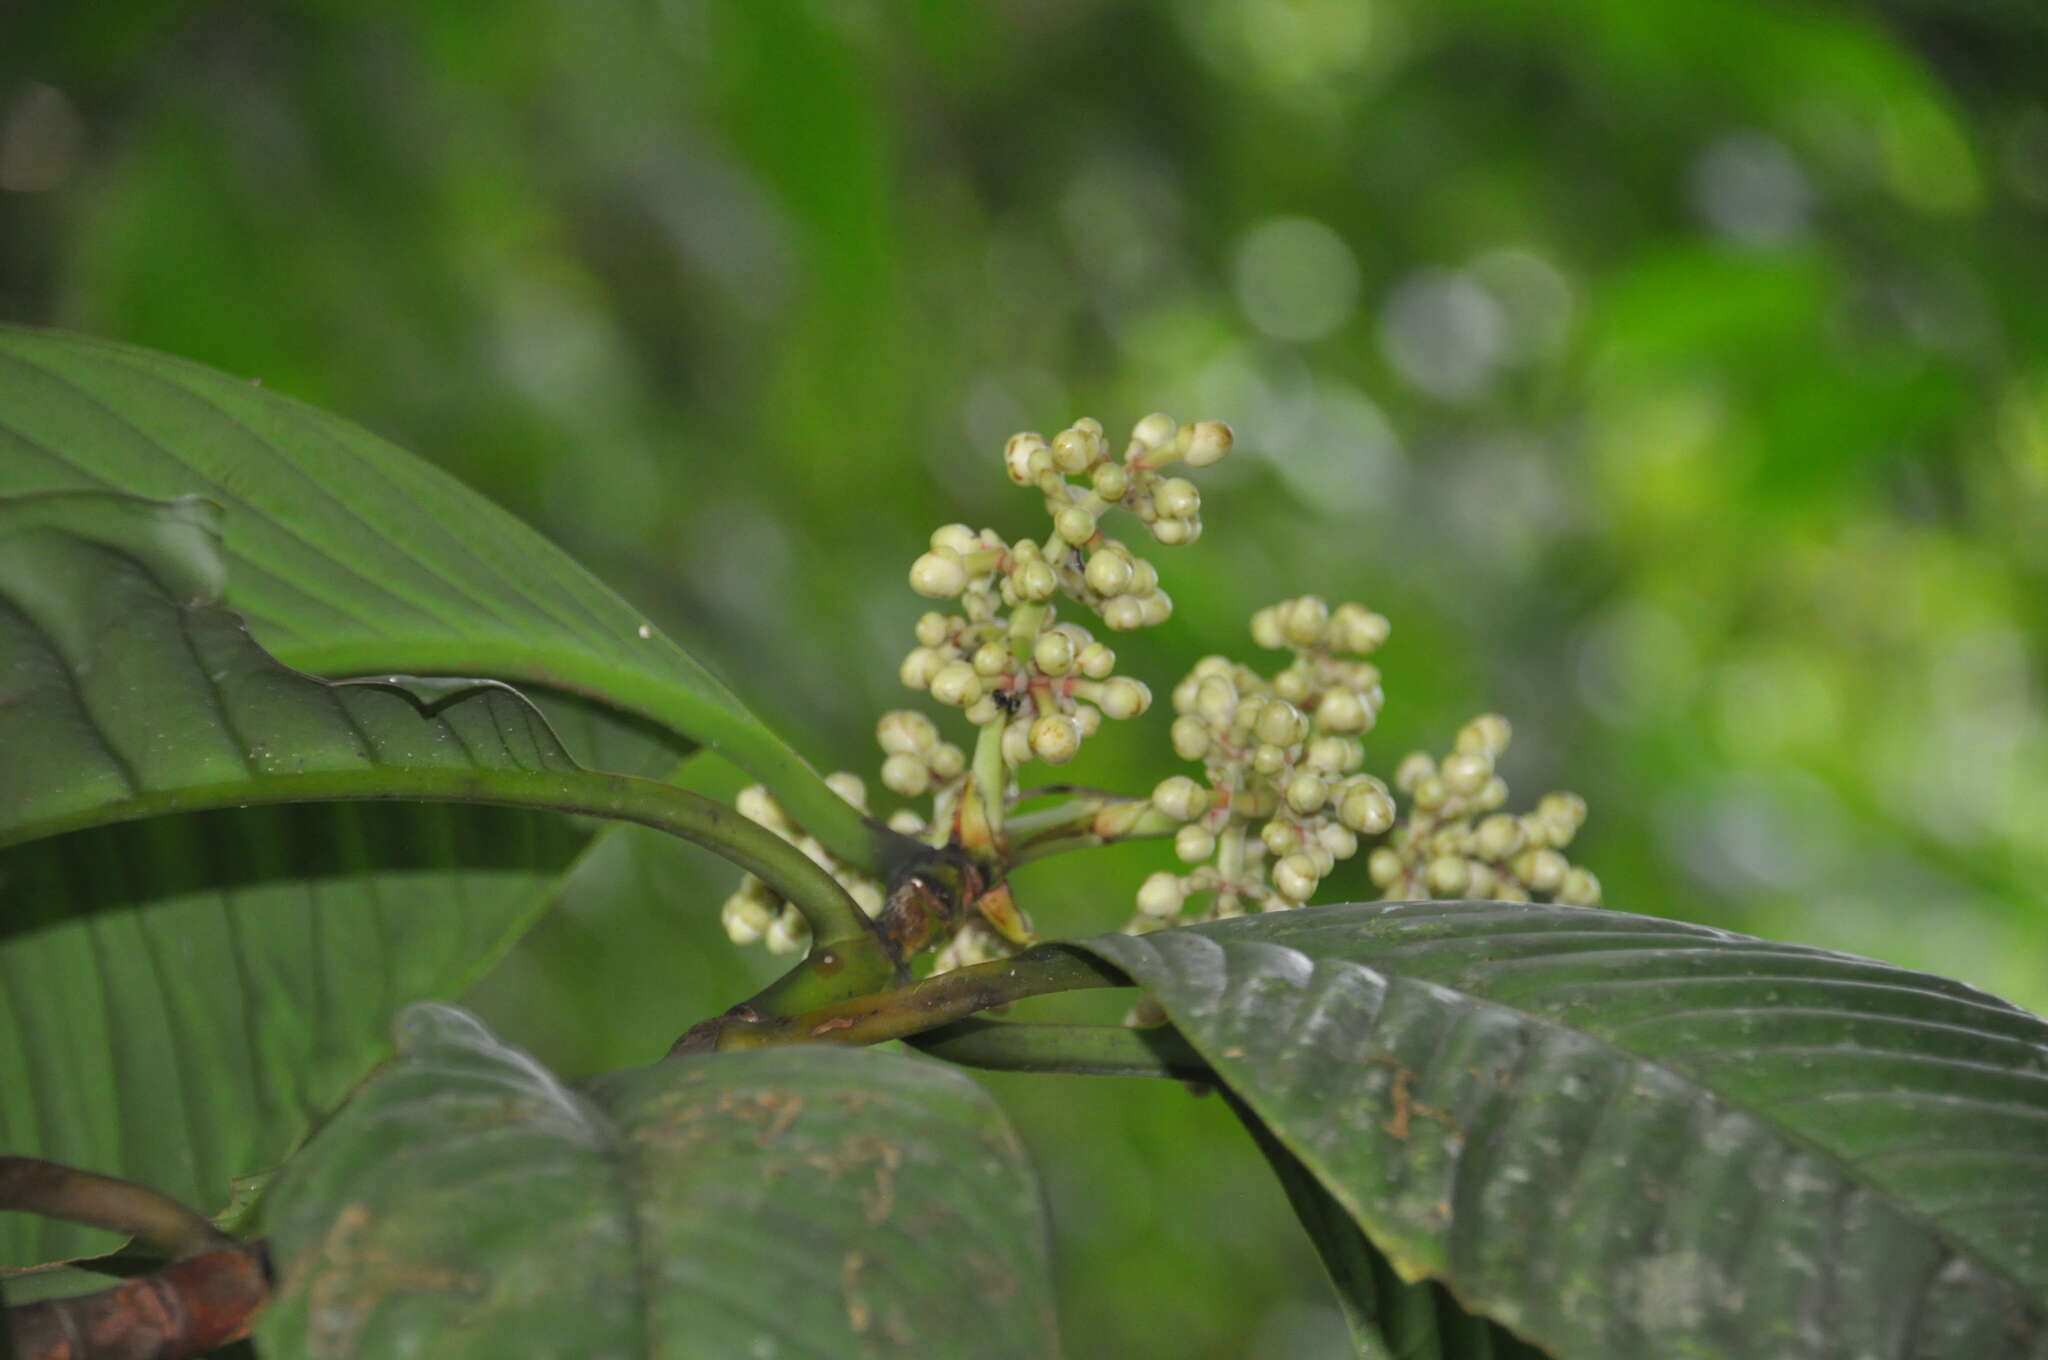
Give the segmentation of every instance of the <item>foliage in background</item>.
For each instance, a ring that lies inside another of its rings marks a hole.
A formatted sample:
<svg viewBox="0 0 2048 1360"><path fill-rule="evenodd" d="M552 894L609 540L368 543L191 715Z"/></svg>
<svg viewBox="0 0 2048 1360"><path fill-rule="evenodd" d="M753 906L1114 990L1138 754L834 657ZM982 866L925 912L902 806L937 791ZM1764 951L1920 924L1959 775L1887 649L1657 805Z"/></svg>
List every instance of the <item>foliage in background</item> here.
<svg viewBox="0 0 2048 1360"><path fill-rule="evenodd" d="M512 2L485 28L465 5L132 3L16 7L0 19L0 319L66 325L195 357L358 417L428 453L562 543L710 658L821 765L864 766L917 601L899 586L905 547L942 519L1002 520L985 453L1011 430L1160 406L1230 419L1248 440L1213 480L1234 523L1170 562L1179 616L1159 632L1151 674L1178 674L1284 582L1372 603L1397 621L1378 754L1429 745L1486 705L1518 719L1511 782L1579 788L1599 812L1580 842L1615 904L1668 903L1691 918L1883 955L2048 1005L2044 573L2048 573L2048 134L2042 21L2025 5L1832 7L1202 0L1182 6ZM1217 1103L1071 1082L1014 1108L1027 1139L1106 1151L1046 1158L1073 1349L1130 1356L1276 1352L1327 1325L1306 1251ZM656 868L618 850L599 850L600 880L551 919L477 998L504 1033L572 1072L645 1060L685 1021L747 989L709 917L729 878L664 845ZM1128 787L1158 750L1165 713L1091 743L1074 777ZM1117 1295L1228 1278L1236 1290L1186 1289L1174 1327L1139 1330ZM1171 859L1159 845L1121 850L1083 871L1120 899ZM1083 894L1048 864L1029 890L1049 934L1103 924L1057 913ZM730 794L738 778L706 766L692 782Z"/></svg>

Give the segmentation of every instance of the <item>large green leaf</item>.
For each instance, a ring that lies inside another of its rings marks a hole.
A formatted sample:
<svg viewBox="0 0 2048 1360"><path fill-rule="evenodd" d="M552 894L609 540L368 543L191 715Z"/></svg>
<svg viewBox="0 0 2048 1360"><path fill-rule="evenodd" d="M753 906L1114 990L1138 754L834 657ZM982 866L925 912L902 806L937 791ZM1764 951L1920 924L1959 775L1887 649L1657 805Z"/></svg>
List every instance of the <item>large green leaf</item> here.
<svg viewBox="0 0 2048 1360"><path fill-rule="evenodd" d="M576 1091L451 1007L416 1006L399 1018L400 1059L376 1076L281 1175L264 1209L282 1281L257 1337L273 1358L422 1354L446 1357L1045 1356L1055 1351L1047 1245L1039 1194L1009 1125L977 1085L944 1065L865 1050L802 1047L677 1059L609 1075Z"/></svg>
<svg viewBox="0 0 2048 1360"><path fill-rule="evenodd" d="M761 777L811 831L850 859L873 860L876 833L703 668L609 589L526 526L431 466L344 421L236 378L171 358L81 337L0 328L0 495L110 489L163 500L198 494L225 507L230 603L269 650L291 666L328 676L404 673L490 677L583 695L720 751Z"/></svg>
<svg viewBox="0 0 2048 1360"><path fill-rule="evenodd" d="M2048 1023L1959 983L1853 957L1621 913L1488 902L1334 906L1086 943L1152 992L1218 1074L1342 1204L1406 1280L1442 1280L1471 1308L1559 1355L1990 1357L2048 1355Z"/></svg>

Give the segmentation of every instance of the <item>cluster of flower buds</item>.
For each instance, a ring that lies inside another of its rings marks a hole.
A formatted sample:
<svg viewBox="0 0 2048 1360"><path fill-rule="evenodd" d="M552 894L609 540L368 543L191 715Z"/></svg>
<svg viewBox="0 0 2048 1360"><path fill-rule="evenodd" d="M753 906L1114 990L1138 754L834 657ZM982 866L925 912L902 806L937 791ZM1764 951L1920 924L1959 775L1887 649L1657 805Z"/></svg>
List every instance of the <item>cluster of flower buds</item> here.
<svg viewBox="0 0 2048 1360"><path fill-rule="evenodd" d="M1377 668L1363 659L1388 637L1387 620L1353 603L1332 610L1318 597L1308 596L1260 610L1253 620L1253 638L1263 646L1292 650L1294 662L1269 680L1221 656L1205 657L1174 690L1173 746L1182 759L1202 762L1207 782L1174 775L1152 792L1152 807L1181 826L1173 839L1177 856L1196 867L1185 873L1155 872L1139 890L1136 929L1150 929L1182 919L1189 899L1207 895L1209 919L1302 905L1337 862L1357 853L1360 836L1385 832L1394 824L1395 806L1385 783L1361 771L1365 753L1359 738L1375 722L1384 697Z"/></svg>
<svg viewBox="0 0 2048 1360"><path fill-rule="evenodd" d="M786 955L804 951L810 943L810 929L802 914L754 874L746 874L722 906L722 922L729 937L740 946L763 941L771 954ZM796 826L763 787L755 784L740 791L735 804L740 813L798 847L810 860L829 871L868 917L879 915L884 903L883 887L876 880L845 864ZM867 802L863 780L851 772L837 772L827 776L826 783L845 801L866 812Z"/></svg>
<svg viewBox="0 0 2048 1360"><path fill-rule="evenodd" d="M1137 516L1162 544L1190 543L1200 535L1200 495L1191 482L1162 472L1177 461L1204 468L1222 458L1232 444L1229 428L1216 421L1182 425L1159 413L1140 421L1120 461L1111 456L1099 422L1084 418L1049 441L1034 432L1013 436L1003 454L1011 479L1041 491L1052 526L1047 538L1008 543L994 531L953 524L938 529L908 575L913 589L928 598L958 600L958 614L926 613L917 623L917 644L901 663L902 682L962 711L975 726L996 732L1003 764L1011 770L1034 759L1057 765L1069 761L1104 718L1133 718L1150 706L1150 691L1141 682L1114 674L1116 654L1083 626L1057 620L1057 600L1068 598L1095 612L1110 631L1126 631L1165 622L1173 608L1153 565L1101 530L1108 509L1119 506ZM919 782L906 761L896 761L899 777L884 783L905 794Z"/></svg>
<svg viewBox="0 0 2048 1360"><path fill-rule="evenodd" d="M1585 820L1586 804L1575 793L1553 792L1541 797L1534 812L1517 815L1502 811L1509 793L1494 767L1512 737L1507 719L1493 713L1472 719L1459 731L1452 752L1439 761L1422 752L1411 753L1397 769L1395 783L1410 799L1410 815L1368 859L1369 872L1385 900L1464 898L1525 902L1545 898L1572 905L1599 905L1601 885L1591 871L1571 865L1563 853Z"/></svg>

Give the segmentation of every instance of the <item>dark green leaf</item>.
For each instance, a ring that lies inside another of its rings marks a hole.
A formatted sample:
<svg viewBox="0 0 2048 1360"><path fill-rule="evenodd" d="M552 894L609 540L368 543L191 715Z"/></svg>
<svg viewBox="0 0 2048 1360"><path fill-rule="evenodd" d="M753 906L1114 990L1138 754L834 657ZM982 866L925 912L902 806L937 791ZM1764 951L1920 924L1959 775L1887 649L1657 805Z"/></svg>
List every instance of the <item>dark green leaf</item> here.
<svg viewBox="0 0 2048 1360"><path fill-rule="evenodd" d="M811 831L851 858L872 859L872 837L856 814L703 668L595 578L527 527L435 469L349 423L225 374L163 356L79 337L0 328L0 495L110 489L165 501L196 494L224 506L229 602L265 646L288 665L326 676L405 673L488 677L583 695L718 750L754 772Z"/></svg>
<svg viewBox="0 0 2048 1360"><path fill-rule="evenodd" d="M2048 1356L2048 1023L1962 984L1857 958L1623 913L1485 902L1323 907L1086 944L1152 992L1221 1077L1338 1199L1405 1280L1443 1280L1471 1308L1562 1356Z"/></svg>
<svg viewBox="0 0 2048 1360"><path fill-rule="evenodd" d="M282 1174L265 1208L282 1285L258 1332L266 1356L311 1357L372 1354L729 1357L760 1355L1044 1356L1054 1351L1047 1252L1039 1196L1010 1127L977 1085L942 1065L865 1050L802 1047L668 1060L571 1090L452 1007L416 1006L399 1018L400 1059L375 1077Z"/></svg>

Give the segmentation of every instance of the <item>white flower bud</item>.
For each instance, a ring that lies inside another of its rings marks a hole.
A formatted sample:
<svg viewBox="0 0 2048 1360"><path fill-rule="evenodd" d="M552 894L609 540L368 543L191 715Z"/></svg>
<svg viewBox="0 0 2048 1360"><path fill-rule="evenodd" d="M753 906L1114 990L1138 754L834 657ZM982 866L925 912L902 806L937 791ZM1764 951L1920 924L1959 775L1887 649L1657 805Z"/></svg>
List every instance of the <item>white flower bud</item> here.
<svg viewBox="0 0 2048 1360"><path fill-rule="evenodd" d="M1359 742L1336 736L1324 736L1318 738L1309 745L1305 757L1307 765L1319 773L1331 776L1342 775L1357 769L1363 762L1363 749Z"/></svg>
<svg viewBox="0 0 2048 1360"><path fill-rule="evenodd" d="M951 743L938 743L925 756L933 775L939 779L950 779L961 773L964 768L965 758L960 747Z"/></svg>
<svg viewBox="0 0 2048 1360"><path fill-rule="evenodd" d="M939 669L946 663L945 657L934 647L920 646L907 653L899 669L899 678L906 686L917 689L927 689Z"/></svg>
<svg viewBox="0 0 2048 1360"><path fill-rule="evenodd" d="M1071 428L1058 434L1052 442L1050 449L1052 464L1060 473L1068 475L1078 474L1086 470L1092 461L1096 450L1084 432Z"/></svg>
<svg viewBox="0 0 2048 1360"><path fill-rule="evenodd" d="M1164 413L1154 413L1140 420L1133 431L1132 441L1149 451L1167 447L1173 442L1178 430L1177 422Z"/></svg>
<svg viewBox="0 0 2048 1360"><path fill-rule="evenodd" d="M1090 587L1101 595L1113 597L1125 592L1133 576L1133 563L1128 551L1118 546L1110 546L1099 550L1091 555L1084 570L1084 578Z"/></svg>
<svg viewBox="0 0 2048 1360"><path fill-rule="evenodd" d="M1311 773L1304 772L1297 775L1287 783L1284 795L1287 805L1298 814L1308 816L1320 810L1328 800L1329 788L1325 781Z"/></svg>
<svg viewBox="0 0 2048 1360"><path fill-rule="evenodd" d="M879 885L872 881L863 878L847 885L848 894L865 915L871 918L879 916L885 903L884 895Z"/></svg>
<svg viewBox="0 0 2048 1360"><path fill-rule="evenodd" d="M1177 520L1191 519L1200 511L1200 490L1185 478L1174 477L1161 480L1153 492L1154 504L1162 517Z"/></svg>
<svg viewBox="0 0 2048 1360"><path fill-rule="evenodd" d="M1006 470L1013 481L1023 485L1033 484L1040 473L1051 467L1050 452L1042 436L1036 433L1019 433L1011 437L1006 445L1004 457Z"/></svg>
<svg viewBox="0 0 2048 1360"><path fill-rule="evenodd" d="M1537 802L1536 815L1563 830L1565 834L1558 844L1566 844L1584 824L1587 810L1584 800L1577 795L1569 792L1558 791L1546 794Z"/></svg>
<svg viewBox="0 0 2048 1360"><path fill-rule="evenodd" d="M878 721L876 733L879 746L887 754L905 753L920 756L936 743L938 735L935 727L923 714L908 710L893 710L883 714Z"/></svg>
<svg viewBox="0 0 2048 1360"><path fill-rule="evenodd" d="M1175 854L1184 862L1197 863L1208 859L1216 848L1216 837L1198 823L1191 823L1181 827L1174 837Z"/></svg>
<svg viewBox="0 0 2048 1360"><path fill-rule="evenodd" d="M1368 858L1368 872L1375 885L1384 890L1392 887L1404 876L1404 866L1400 855L1390 848L1383 846L1375 849Z"/></svg>
<svg viewBox="0 0 2048 1360"><path fill-rule="evenodd" d="M1092 484L1096 494L1105 501L1113 503L1121 500L1129 489L1129 472L1124 466L1114 463L1105 463L1096 468L1092 476Z"/></svg>
<svg viewBox="0 0 2048 1360"><path fill-rule="evenodd" d="M1258 716L1256 730L1260 739L1278 746L1290 746L1302 740L1307 735L1308 723L1306 717L1294 705L1283 700L1275 700L1266 704Z"/></svg>
<svg viewBox="0 0 2048 1360"><path fill-rule="evenodd" d="M1190 821L1202 815L1209 805L1209 792L1193 779L1183 775L1174 775L1160 782L1151 795L1152 804L1162 813L1178 821Z"/></svg>
<svg viewBox="0 0 2048 1360"><path fill-rule="evenodd" d="M1598 906L1601 899L1601 887L1597 878L1588 870L1574 866L1564 876L1557 890L1557 900L1563 904L1587 907Z"/></svg>
<svg viewBox="0 0 2048 1360"><path fill-rule="evenodd" d="M1102 610L1102 617L1106 626L1115 631L1131 631L1144 625L1144 608L1138 599L1130 595L1118 595L1106 601Z"/></svg>
<svg viewBox="0 0 2048 1360"><path fill-rule="evenodd" d="M1159 871L1148 876L1137 893L1136 904L1139 913L1155 919L1168 919L1180 913L1185 899L1185 893L1179 877L1169 871Z"/></svg>
<svg viewBox="0 0 2048 1360"><path fill-rule="evenodd" d="M1374 835L1383 833L1393 825L1396 813L1393 801L1384 790L1368 783L1347 788L1338 803L1338 819L1347 827L1358 834Z"/></svg>
<svg viewBox="0 0 2048 1360"><path fill-rule="evenodd" d="M931 534L929 544L932 551L938 554L962 557L982 547L979 538L969 526L958 522L942 526Z"/></svg>
<svg viewBox="0 0 2048 1360"><path fill-rule="evenodd" d="M749 785L740 790L735 799L736 809L744 816L769 830L782 833L793 829L779 806L762 785Z"/></svg>
<svg viewBox="0 0 2048 1360"><path fill-rule="evenodd" d="M1570 868L1565 858L1554 849L1539 847L1526 850L1515 857L1510 867L1516 876L1533 892L1553 892L1560 887Z"/></svg>
<svg viewBox="0 0 2048 1360"><path fill-rule="evenodd" d="M1279 612L1276 608L1270 606L1259 610L1252 616L1250 632L1255 644L1262 648L1277 649L1285 646L1285 637Z"/></svg>
<svg viewBox="0 0 2048 1360"><path fill-rule="evenodd" d="M1474 795L1472 802L1474 809L1481 812L1490 812L1504 806L1507 800L1508 792L1505 782L1497 775L1490 778L1478 794Z"/></svg>
<svg viewBox="0 0 2048 1360"><path fill-rule="evenodd" d="M1468 862L1461 857L1445 855L1431 859L1426 872L1426 881L1431 892L1438 895L1453 896L1463 893L1469 885L1470 878Z"/></svg>
<svg viewBox="0 0 2048 1360"><path fill-rule="evenodd" d="M1198 718L1192 715L1183 715L1175 720L1170 731L1171 743L1177 755L1184 760L1200 760L1207 754L1211 743L1211 737L1205 724Z"/></svg>
<svg viewBox="0 0 2048 1360"><path fill-rule="evenodd" d="M771 923L765 933L765 942L769 952L778 955L788 955L803 951L808 946L810 931L807 923L795 907L786 907Z"/></svg>
<svg viewBox="0 0 2048 1360"><path fill-rule="evenodd" d="M1501 813L1488 817L1478 825L1475 835L1474 848L1481 858L1496 862L1505 861L1519 852L1523 844L1523 836L1520 824L1516 818Z"/></svg>
<svg viewBox="0 0 2048 1360"><path fill-rule="evenodd" d="M1070 637L1063 632L1050 630L1041 634L1033 645L1033 661L1037 668L1046 675L1056 677L1065 675L1072 669L1075 659L1075 648Z"/></svg>
<svg viewBox="0 0 2048 1360"><path fill-rule="evenodd" d="M1356 853L1359 844L1357 835L1347 828L1336 823L1324 822L1316 831L1317 842L1334 861L1348 859Z"/></svg>
<svg viewBox="0 0 2048 1360"><path fill-rule="evenodd" d="M966 571L957 555L948 551L933 551L920 556L912 565L909 575L909 583L914 591L929 598L949 598L959 595L965 589L968 579Z"/></svg>
<svg viewBox="0 0 2048 1360"><path fill-rule="evenodd" d="M1260 830L1260 839L1268 851L1277 857L1291 854L1300 848L1302 839L1298 829L1290 822L1277 817L1264 823Z"/></svg>
<svg viewBox="0 0 2048 1360"><path fill-rule="evenodd" d="M1018 564L1010 579L1012 586L1021 600L1028 603L1042 603L1053 598L1058 592L1058 577L1052 566L1040 557Z"/></svg>
<svg viewBox="0 0 2048 1360"><path fill-rule="evenodd" d="M1097 524L1095 516L1082 505L1074 504L1061 508L1054 517L1054 529L1058 536L1069 544L1078 546L1089 542L1096 534Z"/></svg>
<svg viewBox="0 0 2048 1360"><path fill-rule="evenodd" d="M975 652L971 663L976 673L986 679L1001 676L1010 669L1011 655L1008 647L1000 641L984 642Z"/></svg>
<svg viewBox="0 0 2048 1360"><path fill-rule="evenodd" d="M963 715L967 721L977 727L985 726L997 721L1002 712L993 694L985 693L964 707Z"/></svg>
<svg viewBox="0 0 2048 1360"><path fill-rule="evenodd" d="M1221 726L1229 722L1238 704L1238 693L1234 684L1223 675L1211 675L1202 680L1197 691L1195 710L1203 718L1213 724Z"/></svg>
<svg viewBox="0 0 2048 1360"><path fill-rule="evenodd" d="M722 906L721 920L728 936L734 944L744 946L760 941L775 917L774 908L743 887L727 898Z"/></svg>
<svg viewBox="0 0 2048 1360"><path fill-rule="evenodd" d="M1082 647L1076 658L1075 667L1082 675L1090 679L1105 679L1113 672L1116 658L1113 650L1100 642L1089 642Z"/></svg>
<svg viewBox="0 0 2048 1360"><path fill-rule="evenodd" d="M1155 589L1137 598L1142 608L1141 622L1143 626L1150 627L1163 623L1172 615L1172 600L1164 590Z"/></svg>
<svg viewBox="0 0 2048 1360"><path fill-rule="evenodd" d="M1490 758L1497 758L1508 748L1511 736L1511 728L1507 719L1500 714L1481 714L1468 722L1459 730L1455 745L1457 751L1484 755Z"/></svg>
<svg viewBox="0 0 2048 1360"><path fill-rule="evenodd" d="M1193 541L1199 534L1195 526L1200 522L1190 519L1159 517L1148 526L1154 538L1164 546L1179 546Z"/></svg>
<svg viewBox="0 0 2048 1360"><path fill-rule="evenodd" d="M1355 655L1370 654L1384 643L1390 632L1390 622L1383 616L1354 603L1348 602L1337 607L1331 614L1329 638L1333 651Z"/></svg>
<svg viewBox="0 0 2048 1360"><path fill-rule="evenodd" d="M1284 856L1275 866L1273 876L1275 888L1285 897L1297 903L1304 902L1313 895L1319 883L1320 877L1312 860L1306 855L1297 853Z"/></svg>
<svg viewBox="0 0 2048 1360"><path fill-rule="evenodd" d="M1139 681L1130 677L1116 676L1104 682L1098 701L1102 710L1111 719L1124 720L1140 715L1149 708L1151 701L1150 689Z"/></svg>
<svg viewBox="0 0 2048 1360"><path fill-rule="evenodd" d="M928 611L921 615L915 626L915 635L918 642L926 647L937 648L944 644L950 636L950 627L947 615L934 611Z"/></svg>
<svg viewBox="0 0 2048 1360"><path fill-rule="evenodd" d="M864 782L859 775L851 772L839 771L826 775L824 783L844 801L865 812L867 805L867 796Z"/></svg>
<svg viewBox="0 0 2048 1360"><path fill-rule="evenodd" d="M1310 595L1299 598L1286 607L1282 619L1282 629L1287 642L1298 647L1312 646L1323 639L1329 623L1329 613L1326 603L1318 596Z"/></svg>
<svg viewBox="0 0 2048 1360"><path fill-rule="evenodd" d="M929 789L931 771L926 763L919 755L907 752L897 752L889 755L883 762L880 776L884 787L901 796L913 798L921 796Z"/></svg>
<svg viewBox="0 0 2048 1360"><path fill-rule="evenodd" d="M1316 722L1326 731L1334 733L1355 733L1369 730L1373 715L1356 691L1340 689L1326 693L1316 707Z"/></svg>
<svg viewBox="0 0 2048 1360"><path fill-rule="evenodd" d="M904 835L918 835L927 829L927 824L924 818L911 809L900 809L889 814L886 823L892 830Z"/></svg>
<svg viewBox="0 0 2048 1360"><path fill-rule="evenodd" d="M1427 753L1417 751L1405 756L1396 769L1394 786L1404 792L1413 793L1423 780L1434 775L1436 771L1435 762Z"/></svg>
<svg viewBox="0 0 2048 1360"><path fill-rule="evenodd" d="M1426 812L1434 812L1443 807L1449 799L1449 792L1441 777L1433 774L1418 782L1412 795L1415 807Z"/></svg>
<svg viewBox="0 0 2048 1360"><path fill-rule="evenodd" d="M938 701L953 706L967 706L982 696L981 680L972 666L965 662L956 660L943 665L932 678L929 686L932 697Z"/></svg>
<svg viewBox="0 0 2048 1360"><path fill-rule="evenodd" d="M1048 713L1036 718L1029 730L1029 743L1032 751L1039 759L1049 764L1063 764L1071 760L1078 750L1082 736L1074 719L1060 713Z"/></svg>
<svg viewBox="0 0 2048 1360"><path fill-rule="evenodd" d="M1132 565L1132 577L1126 588L1126 593L1141 597L1148 595L1156 591L1159 585L1159 577L1156 567L1148 560L1134 557Z"/></svg>
<svg viewBox="0 0 2048 1360"><path fill-rule="evenodd" d="M1207 420L1193 423L1183 458L1193 467L1200 468L1211 466L1222 459L1232 447L1234 438L1231 428L1221 421Z"/></svg>
<svg viewBox="0 0 2048 1360"><path fill-rule="evenodd" d="M1005 762L1012 766L1021 766L1031 761L1030 722L1020 720L1005 727L1001 741L1001 750Z"/></svg>
<svg viewBox="0 0 2048 1360"><path fill-rule="evenodd" d="M1073 716L1083 740L1092 737L1099 731L1102 720L1102 712L1097 708L1086 703L1076 704Z"/></svg>
<svg viewBox="0 0 2048 1360"><path fill-rule="evenodd" d="M1270 743L1260 743L1254 750L1252 756L1252 767L1259 774L1270 778L1279 774L1288 764L1287 749Z"/></svg>
<svg viewBox="0 0 2048 1360"><path fill-rule="evenodd" d="M1459 752L1446 758L1441 767L1440 775L1450 792L1459 796L1470 796L1479 792L1493 774L1491 757L1481 754Z"/></svg>

